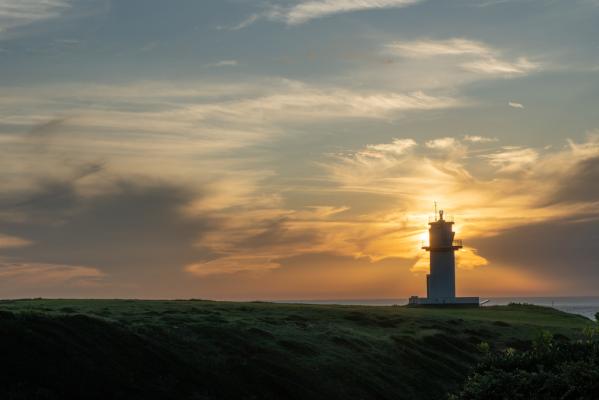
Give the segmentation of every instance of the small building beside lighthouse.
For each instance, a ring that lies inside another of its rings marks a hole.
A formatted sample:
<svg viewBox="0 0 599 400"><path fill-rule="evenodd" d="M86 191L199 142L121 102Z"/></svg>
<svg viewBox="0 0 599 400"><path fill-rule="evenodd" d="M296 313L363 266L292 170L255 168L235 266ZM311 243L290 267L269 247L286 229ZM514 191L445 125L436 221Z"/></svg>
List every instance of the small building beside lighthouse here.
<svg viewBox="0 0 599 400"><path fill-rule="evenodd" d="M455 252L463 247L461 240L455 239L455 233L453 230L454 221L450 218L446 218L442 209L433 219L429 221L429 244L421 247L430 253L430 271L426 278L427 298L421 298L413 295L409 300L409 305L448 305L479 306L479 297L456 297L455 260Z"/></svg>

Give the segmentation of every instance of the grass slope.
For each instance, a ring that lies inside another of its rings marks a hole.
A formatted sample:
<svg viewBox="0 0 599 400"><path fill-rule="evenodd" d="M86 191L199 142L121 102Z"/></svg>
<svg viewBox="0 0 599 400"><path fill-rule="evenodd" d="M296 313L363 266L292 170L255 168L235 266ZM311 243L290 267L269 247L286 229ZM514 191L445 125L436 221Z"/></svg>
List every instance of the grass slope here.
<svg viewBox="0 0 599 400"><path fill-rule="evenodd" d="M591 323L585 318L542 307L516 305L475 309L452 309L213 302L205 301L55 300L0 301L0 353L5 371L0 376L0 391L6 399L108 398L145 399L151 398L196 399L228 398L233 399L440 399L457 387L481 357L475 346L483 341L495 348L510 347L525 348L541 330L548 330L564 340L580 335L581 329Z"/></svg>

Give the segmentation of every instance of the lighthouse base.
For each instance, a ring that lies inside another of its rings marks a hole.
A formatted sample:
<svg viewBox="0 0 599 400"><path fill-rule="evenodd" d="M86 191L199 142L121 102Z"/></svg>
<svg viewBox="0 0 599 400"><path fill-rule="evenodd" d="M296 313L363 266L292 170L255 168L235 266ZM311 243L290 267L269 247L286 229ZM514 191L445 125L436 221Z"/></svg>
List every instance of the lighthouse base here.
<svg viewBox="0 0 599 400"><path fill-rule="evenodd" d="M477 307L480 305L480 301L479 297L463 297L441 298L421 298L417 296L410 297L408 305L413 306L456 306Z"/></svg>

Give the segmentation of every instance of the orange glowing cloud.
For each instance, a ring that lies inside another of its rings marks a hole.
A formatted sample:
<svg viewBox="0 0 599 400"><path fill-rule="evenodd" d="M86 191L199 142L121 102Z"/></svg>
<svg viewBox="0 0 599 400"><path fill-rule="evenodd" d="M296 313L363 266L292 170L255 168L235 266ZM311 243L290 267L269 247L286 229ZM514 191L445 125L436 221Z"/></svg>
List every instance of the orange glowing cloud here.
<svg viewBox="0 0 599 400"><path fill-rule="evenodd" d="M320 164L326 173L330 186L318 189L323 193L343 192L343 204L330 204L293 209L284 207L284 199L270 206L258 202L221 214L222 229L204 235L197 245L214 250L217 258L189 266L186 271L199 276L236 271L259 270L277 268L279 259L290 256L325 253L379 261L388 258L415 260L411 270L416 273L428 269L426 254L420 248L434 200L439 201L443 207L457 213L457 235L466 241L466 247L458 253L458 268L473 269L490 264L488 260L467 242L469 238L497 235L504 230L525 224L584 214L596 206L589 202L558 202L541 204L540 199L551 199L569 175L584 161L599 155L599 135L591 133L585 143L570 142L566 148L559 150L524 150L486 149L487 155L471 147L488 142L445 138L430 141L421 146L414 139L397 139L387 144L373 144L355 152L332 155L328 161ZM491 171L481 175L467 161L473 158ZM370 207L363 201L370 196L378 205ZM534 154L534 163L528 159Z"/></svg>

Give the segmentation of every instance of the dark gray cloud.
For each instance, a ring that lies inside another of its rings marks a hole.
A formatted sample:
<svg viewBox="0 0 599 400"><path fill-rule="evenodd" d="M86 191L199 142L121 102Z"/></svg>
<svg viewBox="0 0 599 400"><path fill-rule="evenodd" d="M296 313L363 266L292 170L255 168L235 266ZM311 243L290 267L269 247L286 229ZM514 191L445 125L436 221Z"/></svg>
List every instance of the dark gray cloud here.
<svg viewBox="0 0 599 400"><path fill-rule="evenodd" d="M599 157L594 157L580 161L576 166L561 183L558 189L549 201L552 203L567 202L576 202L599 201Z"/></svg>
<svg viewBox="0 0 599 400"><path fill-rule="evenodd" d="M0 205L4 210L17 212L26 215L29 220L35 219L37 223L44 221L58 221L68 214L74 212L79 205L79 201L75 188L76 183L82 179L102 172L104 168L103 164L99 163L84 164L72 169L70 176L61 180L57 179L41 179L37 184L38 189L30 193L24 195L19 193L0 196Z"/></svg>
<svg viewBox="0 0 599 400"><path fill-rule="evenodd" d="M123 180L116 182L108 192L90 197L77 194L73 182L49 182L41 186L39 191L14 205L19 211L29 216L24 222L4 224L3 231L8 234L28 239L35 243L30 246L3 251L3 255L18 260L56 264L91 266L109 274L113 278L135 278L141 281L148 279L160 280L162 276L179 275L184 264L211 256L208 252L196 247L195 243L204 232L215 227L216 222L206 217L192 218L183 214L181 209L197 195L177 185L161 182L136 182Z"/></svg>
<svg viewBox="0 0 599 400"><path fill-rule="evenodd" d="M301 244L314 243L318 241L318 233L314 231L309 231L293 232L286 225L287 220L283 218L272 220L268 220L263 223L262 230L259 234L253 235L246 238L237 245L240 247L246 249L251 252L252 249L271 248L290 246L303 246Z"/></svg>
<svg viewBox="0 0 599 400"><path fill-rule="evenodd" d="M22 144L28 151L37 156L44 155L58 156L64 159L67 155L62 151L55 155L56 150L53 145L56 138L67 130L66 121L67 123L67 118L60 117L62 118L54 118L40 124L36 125L23 135L23 140ZM28 160L30 164L36 164L36 157L32 157Z"/></svg>
<svg viewBox="0 0 599 400"><path fill-rule="evenodd" d="M0 193L0 233L29 240L30 246L1 249L0 260L6 265L23 265L25 269L32 265L92 267L104 274L104 289L96 293L116 293L120 296L126 296L125 288L137 287L136 295L151 296L154 292L158 297L170 287L186 286L193 293L193 286L182 268L187 264L215 257L209 251L195 245L207 230L218 229L217 220L208 216L192 217L183 213L183 208L201 197L197 186L192 191L180 184L137 174L135 178L130 173L116 174L107 161L97 161L83 152L73 153L63 135L69 129L66 118L56 118L34 127L22 136L21 147L29 154L22 165L29 172L23 189ZM72 289L59 283L54 290L68 296ZM40 288L41 293L48 293L48 288Z"/></svg>
<svg viewBox="0 0 599 400"><path fill-rule="evenodd" d="M67 119L65 118L54 118L42 123L35 126L28 132L28 138L34 139L50 135L61 131Z"/></svg>
<svg viewBox="0 0 599 400"><path fill-rule="evenodd" d="M478 249L480 254L490 260L491 266L495 263L503 265L515 266L537 274L541 277L559 280L580 290L579 294L596 293L596 284L599 280L599 259L596 254L599 241L599 219L591 218L587 220L575 220L567 219L551 222L547 222L523 226L504 231L498 236L471 240L471 245Z"/></svg>

